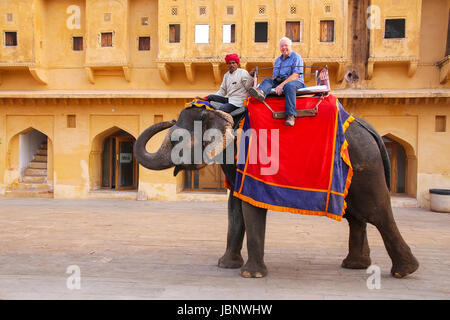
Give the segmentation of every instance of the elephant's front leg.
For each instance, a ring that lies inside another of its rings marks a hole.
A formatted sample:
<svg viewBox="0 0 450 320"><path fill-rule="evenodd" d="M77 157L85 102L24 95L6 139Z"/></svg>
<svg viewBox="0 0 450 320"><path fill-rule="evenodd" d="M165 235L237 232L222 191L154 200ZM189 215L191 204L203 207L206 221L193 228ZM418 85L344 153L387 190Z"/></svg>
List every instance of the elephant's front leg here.
<svg viewBox="0 0 450 320"><path fill-rule="evenodd" d="M233 196L232 192L230 192L228 203L228 227L226 253L220 258L218 262L218 266L222 268L240 268L243 264L243 259L241 255L241 251L242 247L245 230L244 220L242 212L241 200Z"/></svg>
<svg viewBox="0 0 450 320"><path fill-rule="evenodd" d="M248 278L252 277L257 278L263 277L267 275L267 269L264 263L264 251L265 233L267 210L265 209L255 207L245 202L242 202L242 207L247 237L248 261L241 269L241 276Z"/></svg>

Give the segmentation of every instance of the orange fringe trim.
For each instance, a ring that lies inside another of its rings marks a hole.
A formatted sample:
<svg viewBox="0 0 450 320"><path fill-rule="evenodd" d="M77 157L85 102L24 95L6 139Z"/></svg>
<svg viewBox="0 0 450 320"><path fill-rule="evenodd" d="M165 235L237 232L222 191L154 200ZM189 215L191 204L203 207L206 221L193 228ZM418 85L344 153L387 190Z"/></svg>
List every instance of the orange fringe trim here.
<svg viewBox="0 0 450 320"><path fill-rule="evenodd" d="M265 203L259 202L247 196L245 196L234 191L233 195L238 198L255 206L260 208L272 210L282 212L288 212L297 214L310 215L320 216L324 216L328 217L337 221L343 220L341 216L322 211L314 211L295 208L285 207L267 204Z"/></svg>
<svg viewBox="0 0 450 320"><path fill-rule="evenodd" d="M345 201L346 195L347 197L349 187L350 187L353 175L353 170L348 154L348 144L347 140L344 140L344 142L341 148L341 150L340 155L343 160L349 167L349 169L346 181L344 192L344 201L342 215L344 217L347 206L347 202ZM343 129L344 133L345 133L349 126L355 119L352 115L346 120L346 121L343 126Z"/></svg>

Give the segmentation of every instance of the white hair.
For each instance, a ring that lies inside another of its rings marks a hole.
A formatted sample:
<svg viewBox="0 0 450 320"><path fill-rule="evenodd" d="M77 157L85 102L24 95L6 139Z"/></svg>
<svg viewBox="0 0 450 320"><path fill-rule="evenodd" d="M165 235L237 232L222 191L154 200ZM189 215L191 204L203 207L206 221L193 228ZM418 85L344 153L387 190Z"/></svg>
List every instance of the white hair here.
<svg viewBox="0 0 450 320"><path fill-rule="evenodd" d="M285 41L287 42L290 47L292 44L292 40L290 38L286 37L282 37L279 42L279 44L280 46L282 42Z"/></svg>

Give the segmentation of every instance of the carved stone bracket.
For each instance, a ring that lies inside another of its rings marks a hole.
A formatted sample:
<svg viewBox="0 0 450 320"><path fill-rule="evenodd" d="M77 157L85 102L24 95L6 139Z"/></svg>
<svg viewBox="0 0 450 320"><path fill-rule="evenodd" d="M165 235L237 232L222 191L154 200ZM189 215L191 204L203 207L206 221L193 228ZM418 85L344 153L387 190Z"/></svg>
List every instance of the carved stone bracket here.
<svg viewBox="0 0 450 320"><path fill-rule="evenodd" d="M416 73L418 65L419 60L412 60L409 62L408 71L408 77L413 77Z"/></svg>
<svg viewBox="0 0 450 320"><path fill-rule="evenodd" d="M184 63L186 74L187 79L190 83L194 83L195 81L195 68L192 62L186 62Z"/></svg>
<svg viewBox="0 0 450 320"><path fill-rule="evenodd" d="M29 70L33 78L38 82L42 84L47 85L48 83L48 71L45 69L38 67L29 67Z"/></svg>
<svg viewBox="0 0 450 320"><path fill-rule="evenodd" d="M446 57L437 63L437 65L440 69L440 82L441 84L445 84L450 78L450 56L446 56Z"/></svg>
<svg viewBox="0 0 450 320"><path fill-rule="evenodd" d="M89 67L87 67L85 68L88 79L91 84L95 84L95 80L94 73L93 69Z"/></svg>
<svg viewBox="0 0 450 320"><path fill-rule="evenodd" d="M125 80L128 82L132 81L131 80L131 68L128 66L123 66L123 71Z"/></svg>
<svg viewBox="0 0 450 320"><path fill-rule="evenodd" d="M339 63L338 64L338 68L336 76L336 81L339 83L343 81L345 75L347 64L343 62Z"/></svg>
<svg viewBox="0 0 450 320"><path fill-rule="evenodd" d="M165 62L159 62L157 65L161 79L163 80L165 84L169 84L171 79L170 74L170 66Z"/></svg>

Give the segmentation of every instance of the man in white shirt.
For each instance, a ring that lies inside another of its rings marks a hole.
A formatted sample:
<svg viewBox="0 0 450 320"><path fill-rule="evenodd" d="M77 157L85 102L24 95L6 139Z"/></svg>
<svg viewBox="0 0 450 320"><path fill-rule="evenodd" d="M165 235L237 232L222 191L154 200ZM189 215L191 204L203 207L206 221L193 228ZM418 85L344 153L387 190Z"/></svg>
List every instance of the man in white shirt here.
<svg viewBox="0 0 450 320"><path fill-rule="evenodd" d="M236 54L226 54L225 60L228 66L229 70L224 76L222 84L216 94L210 95L206 98L210 101L215 101L224 104L219 110L230 113L236 109L242 107L248 90L253 85L254 79L247 71L238 67L240 60L239 56Z"/></svg>

